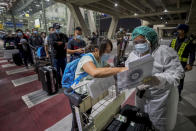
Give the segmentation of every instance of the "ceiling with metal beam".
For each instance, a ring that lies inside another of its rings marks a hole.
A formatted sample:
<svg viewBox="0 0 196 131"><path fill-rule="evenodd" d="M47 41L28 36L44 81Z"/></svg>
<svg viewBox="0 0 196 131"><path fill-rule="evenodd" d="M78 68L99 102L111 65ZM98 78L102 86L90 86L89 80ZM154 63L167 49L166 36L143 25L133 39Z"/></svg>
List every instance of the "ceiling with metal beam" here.
<svg viewBox="0 0 196 131"><path fill-rule="evenodd" d="M56 1L64 3L68 2L77 5L77 6L92 10L97 11L121 18L138 18L149 21L150 22L160 24L164 23L165 24L178 24L179 22L184 23L188 16L192 0L136 0L86 0L54 0Z"/></svg>
<svg viewBox="0 0 196 131"><path fill-rule="evenodd" d="M11 12L15 15L20 15L24 16L26 12L27 13L30 14L30 15L40 11L41 9L42 11L41 4L42 0L0 0L0 12L13 11ZM55 2L52 0L44 0L45 4L46 7L50 7L49 6L54 4Z"/></svg>
<svg viewBox="0 0 196 131"><path fill-rule="evenodd" d="M191 5L192 0L137 0L139 1L133 0L55 0L55 2L52 0L44 0L46 5L46 7L48 7L56 2L67 3L71 3L84 8L100 12L121 18L138 18L149 21L150 23L165 24L179 24L179 22L184 23L188 17ZM27 13L31 15L41 10L41 1L43 0L0 0L0 12L5 11L12 10L12 11L15 15L19 15L24 16L26 12Z"/></svg>
<svg viewBox="0 0 196 131"><path fill-rule="evenodd" d="M0 0L0 14L3 12L8 11L13 5L14 4L15 4L17 0Z"/></svg>
<svg viewBox="0 0 196 131"><path fill-rule="evenodd" d="M18 2L14 5L16 6L12 7L13 12L18 15L18 14L23 15L26 13L30 14L30 15L40 11L41 9L42 11L42 5L41 7L42 3L41 5L42 0L18 0ZM52 0L44 0L45 4L45 7L49 7L49 6L54 4L55 2Z"/></svg>

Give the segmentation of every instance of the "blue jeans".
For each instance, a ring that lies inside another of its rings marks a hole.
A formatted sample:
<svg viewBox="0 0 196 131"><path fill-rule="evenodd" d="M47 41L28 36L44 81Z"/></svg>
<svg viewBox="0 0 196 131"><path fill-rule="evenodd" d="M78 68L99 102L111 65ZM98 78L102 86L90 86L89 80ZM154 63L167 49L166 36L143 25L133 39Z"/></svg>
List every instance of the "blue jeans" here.
<svg viewBox="0 0 196 131"><path fill-rule="evenodd" d="M67 62L67 58L57 58L59 59L53 58L52 61L54 67L56 68L58 76L60 76L56 79L58 79L58 83L61 84L61 77L62 79L61 73L62 71L62 75L63 75L65 67L66 67Z"/></svg>

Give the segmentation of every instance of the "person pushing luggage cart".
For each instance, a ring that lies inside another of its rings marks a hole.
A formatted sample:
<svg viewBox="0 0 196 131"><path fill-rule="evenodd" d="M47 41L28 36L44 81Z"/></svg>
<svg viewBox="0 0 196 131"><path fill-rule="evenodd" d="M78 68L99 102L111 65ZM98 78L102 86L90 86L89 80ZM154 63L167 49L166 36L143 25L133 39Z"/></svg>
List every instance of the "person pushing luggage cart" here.
<svg viewBox="0 0 196 131"><path fill-rule="evenodd" d="M86 80L91 80L94 78L100 78L105 77L112 76L120 72L127 70L127 68L123 67L114 68L110 67L108 67L107 61L110 57L110 54L109 54L112 50L113 46L111 41L109 40L103 40L99 46L97 45L90 45L90 47L85 51L87 52L91 52L86 54L80 58L77 59L68 64L64 72L64 74L62 80L62 87L66 88L65 91L66 94L66 91L72 89L70 88L76 81L76 84L82 82ZM74 92L73 95L77 95L79 98L83 98L87 97L87 86L85 85L80 88L74 88ZM70 103L73 115L72 127L72 131L77 130L81 127L77 125L76 119L76 115L75 112L74 103L71 99L71 96L70 98ZM89 115L91 111L91 108L85 111Z"/></svg>

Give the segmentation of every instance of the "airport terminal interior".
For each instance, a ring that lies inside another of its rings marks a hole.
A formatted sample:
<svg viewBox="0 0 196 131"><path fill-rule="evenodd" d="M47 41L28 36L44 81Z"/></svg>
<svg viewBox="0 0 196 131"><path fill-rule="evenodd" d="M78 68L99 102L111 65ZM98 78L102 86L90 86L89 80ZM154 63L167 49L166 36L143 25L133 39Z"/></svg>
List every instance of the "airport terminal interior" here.
<svg viewBox="0 0 196 131"><path fill-rule="evenodd" d="M196 0L0 0L0 131L196 131L196 63L195 59L196 45Z"/></svg>

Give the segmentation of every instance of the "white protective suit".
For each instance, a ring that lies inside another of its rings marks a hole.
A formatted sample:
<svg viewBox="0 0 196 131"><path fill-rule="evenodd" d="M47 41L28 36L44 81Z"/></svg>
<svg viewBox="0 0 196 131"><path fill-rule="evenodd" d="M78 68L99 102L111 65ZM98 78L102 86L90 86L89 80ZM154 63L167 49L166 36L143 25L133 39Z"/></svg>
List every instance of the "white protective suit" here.
<svg viewBox="0 0 196 131"><path fill-rule="evenodd" d="M173 129L175 127L177 115L178 95L178 91L177 87L179 83L181 78L183 78L184 74L184 71L179 60L177 53L171 48L166 45L161 45L151 54L154 58L153 69L152 74L157 77L160 81L159 85L146 89L145 93L142 99L136 96L136 106L140 108L143 111L148 113L151 120L157 131L169 131ZM128 67L128 63L136 60L141 58L136 55L135 51L132 51L129 56L125 64L127 68Z"/></svg>

